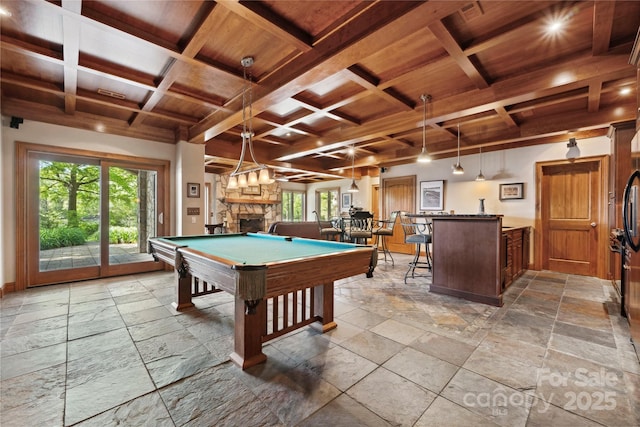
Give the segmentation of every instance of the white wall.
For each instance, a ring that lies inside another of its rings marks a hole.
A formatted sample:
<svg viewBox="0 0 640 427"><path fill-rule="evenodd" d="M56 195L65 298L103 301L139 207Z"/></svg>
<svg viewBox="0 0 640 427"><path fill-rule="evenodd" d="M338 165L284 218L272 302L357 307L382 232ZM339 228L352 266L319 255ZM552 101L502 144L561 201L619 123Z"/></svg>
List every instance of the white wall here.
<svg viewBox="0 0 640 427"><path fill-rule="evenodd" d="M15 215L15 186L14 149L16 141L103 152L132 156L167 160L171 162L170 176L171 220L170 229L173 234L175 227L175 193L174 189L175 163L175 154L176 146L172 144L158 143L139 139L123 137L53 125L27 120L16 129L9 128L8 119L3 117L1 132L2 144L0 158L2 175L2 181L0 185L0 195L3 202L0 208L1 228L0 235L2 246L1 278L0 285L15 282L15 228L16 224Z"/></svg>
<svg viewBox="0 0 640 427"><path fill-rule="evenodd" d="M566 142L562 142L486 153L482 153L482 170L487 180L483 182L475 182L480 166L480 155L461 156L460 162L465 171L464 175L453 175L451 167L456 162L455 158L436 160L426 164L413 163L406 165L390 167L388 171L382 175L382 179L391 177L416 175L419 190L419 181L445 180L444 191L444 210L448 212L453 210L458 214L473 214L479 212L479 198L485 198L485 211L489 214L504 214L503 224L509 226L533 226L535 218L535 162L564 159L567 151ZM578 140L578 145L581 151L581 157L610 154L610 141L607 136ZM524 199L499 200L499 184L524 182ZM419 211L419 193L417 191L415 212Z"/></svg>
<svg viewBox="0 0 640 427"><path fill-rule="evenodd" d="M533 226L535 219L535 162L565 159L567 148L567 142L540 145L493 152L482 152L482 171L486 178L484 182L474 181L480 169L480 154L461 156L461 164L466 171L464 175L452 175L452 166L457 158L435 160L427 164L410 163L405 165L389 167L387 171L378 177L363 177L355 182L361 190L353 195L353 206L371 209L371 186L380 183L381 179L394 177L415 175L417 183L415 212L419 212L419 185L420 181L444 180L444 209L447 213L452 210L459 214L474 214L478 212L481 198L485 199L485 212L489 214L504 214L503 224L507 226ZM307 220L315 220L312 212L315 208L315 192L322 189L339 187L341 194L347 191L351 183L351 178L307 185ZM610 141L607 136L578 140L578 144L582 157L610 154ZM499 184L524 182L524 199L499 200Z"/></svg>

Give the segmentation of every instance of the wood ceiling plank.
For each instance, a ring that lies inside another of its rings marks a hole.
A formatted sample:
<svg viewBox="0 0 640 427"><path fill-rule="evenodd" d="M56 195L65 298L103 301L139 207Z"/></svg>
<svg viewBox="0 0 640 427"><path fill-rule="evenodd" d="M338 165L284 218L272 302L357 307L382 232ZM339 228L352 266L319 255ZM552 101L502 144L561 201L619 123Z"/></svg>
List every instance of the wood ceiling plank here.
<svg viewBox="0 0 640 427"><path fill-rule="evenodd" d="M378 87L379 81L364 70L359 67L354 65L346 69L343 75L347 75L350 80L360 85L372 94L381 98L392 105L394 105L405 111L412 111L414 107L414 103L410 104L404 99L396 95L390 93Z"/></svg>
<svg viewBox="0 0 640 427"><path fill-rule="evenodd" d="M291 45L301 52L306 52L312 49L311 45L312 41L311 36L280 17L258 2L250 1L243 2L239 1L224 1L219 4L245 19L245 20L280 39L287 44Z"/></svg>
<svg viewBox="0 0 640 427"><path fill-rule="evenodd" d="M488 88L489 84L476 67L470 60L449 31L441 21L436 21L431 24L428 27L444 48L458 64L468 77L473 81L477 88L481 89Z"/></svg>
<svg viewBox="0 0 640 427"><path fill-rule="evenodd" d="M182 52L183 56L193 58L197 55L204 45L215 27L218 23L219 18L215 12L217 8L213 8L207 15L195 31L193 36L188 42ZM152 111L180 76L180 71L176 65L176 60L166 66L166 72L158 83L156 88L146 101L142 107L141 111ZM143 115L136 115L131 122L131 126L136 126L140 124L142 120Z"/></svg>
<svg viewBox="0 0 640 427"><path fill-rule="evenodd" d="M499 107L495 109L495 110L505 123L506 124L510 127L517 128L518 124L515 122L513 118L509 113L504 107Z"/></svg>
<svg viewBox="0 0 640 427"><path fill-rule="evenodd" d="M486 89L458 95L432 102L433 116L428 119L429 124L453 120L510 105L532 100L542 96L556 95L587 85L589 80L600 78L608 73L623 73L634 74L626 62L627 58L623 55L593 58L589 54L582 57L557 64L544 71L538 70L497 83ZM346 138L358 140L366 135L370 137L379 137L383 134L392 134L410 126L415 122L415 118L395 115L366 124L357 129L350 129ZM318 147L315 140L298 142L289 149L274 154L276 158L291 158L297 154L323 151L323 147ZM553 80L555 75L567 69L577 70L572 79L561 84ZM345 145L327 135L325 147L335 148Z"/></svg>
<svg viewBox="0 0 640 427"><path fill-rule="evenodd" d="M594 81L589 85L588 98L588 112L591 113L595 112L599 110L600 102L602 91L602 81Z"/></svg>
<svg viewBox="0 0 640 427"><path fill-rule="evenodd" d="M79 24L68 16L63 16L63 47L64 69L65 112L72 115L76 109L76 96L78 80L77 68L79 60L80 40L80 29ZM72 10L76 10L76 5L74 2L64 1L62 7L71 4Z"/></svg>
<svg viewBox="0 0 640 427"><path fill-rule="evenodd" d="M593 31L592 54L595 56L604 54L608 52L612 33L615 8L615 2L608 0L597 0L594 2L593 19Z"/></svg>
<svg viewBox="0 0 640 427"><path fill-rule="evenodd" d="M407 15L422 14L429 16L428 21L439 19L456 10L465 3L456 1L432 3L406 2L397 1L391 2L386 1L378 3L357 18L355 22L366 21L361 27L356 24L325 39L311 50L297 59L296 63L282 70L278 76L261 82L255 93L254 111L258 114L270 106L296 95L300 90L326 78L337 72L358 62L358 58L364 58L376 52L379 48L407 36L424 25L424 20L406 18ZM215 115L189 131L191 142L202 139L206 141L241 122L241 115L237 113L226 116Z"/></svg>
<svg viewBox="0 0 640 427"><path fill-rule="evenodd" d="M414 161L419 151L421 115L416 107L418 93L433 93L422 85L436 88L428 125L428 150L438 159L457 154L453 126L460 121L469 153L480 144L495 149L562 141L569 125L586 129L574 135L587 135L609 125L600 121L633 118L636 99L614 93L626 83L635 89L636 68L624 66L636 29L637 4L625 1L509 3L505 1L485 4L483 14L466 21L459 16L458 9L469 2L401 2L355 0L336 8L344 12L333 21L327 7L317 16L303 12L321 7L319 3L297 2L288 8L281 3L237 1L228 8L221 3L198 0L177 13L172 28L152 30L162 24L148 19L143 2L86 4L71 0L46 1L24 0L30 17L2 27L0 46L4 55L1 72L3 112L13 109L31 119L54 117L56 122L89 129L88 121L97 122L102 109L109 128L120 134L137 135L156 140L174 137L202 143L207 130L215 129L210 144L227 143L229 159L239 155L240 91L234 89L242 83L238 64L226 63L239 52L250 52L252 37L261 34L284 50L281 55L260 63L254 106L256 128L255 147L268 163L312 168L314 172L300 172L300 179L309 180L318 171L351 166L343 154L346 145L355 145L359 151L358 166L376 169L376 162ZM123 43L123 61L118 61L110 44L103 57L97 48L93 58L73 45L73 36L64 36L64 20L77 25L95 47L104 34L105 43ZM569 11L575 14L566 33L551 43L534 43L545 16ZM232 48L215 44L216 32L228 30L231 21L244 24L250 37L236 39ZM34 16L56 16L51 28L18 28L45 21ZM95 94L104 83L104 89L129 95L124 101ZM302 107L290 114L277 112L277 105L294 101ZM149 11L164 20L159 10L177 10L176 0ZM104 17L111 8L116 11L110 21ZM290 137L282 133L288 129L297 133ZM80 14L94 7L99 13ZM385 66L386 51L393 60ZM503 73L491 80L491 72ZM161 128L155 134L151 125ZM373 101L377 95L385 102Z"/></svg>
<svg viewBox="0 0 640 427"><path fill-rule="evenodd" d="M545 25L549 17L538 10L515 21L504 24L500 22L495 25L492 32L472 40L471 43L464 48L464 52L468 57L501 45L507 46L515 41L520 40L535 32L538 32L539 28ZM566 4L571 11L576 14L586 9L593 7L593 2L583 1L574 1Z"/></svg>
<svg viewBox="0 0 640 427"><path fill-rule="evenodd" d="M23 117L29 117L33 120L57 125L83 129L92 131L96 131L128 137L152 140L157 142L174 143L174 132L170 130L146 126L141 126L135 129L131 129L125 122L102 116L97 116L77 111L72 115L66 114L56 107L39 104L32 102L12 99L3 101L2 108L3 113L8 109L15 115ZM101 123L103 127L97 128L96 123Z"/></svg>

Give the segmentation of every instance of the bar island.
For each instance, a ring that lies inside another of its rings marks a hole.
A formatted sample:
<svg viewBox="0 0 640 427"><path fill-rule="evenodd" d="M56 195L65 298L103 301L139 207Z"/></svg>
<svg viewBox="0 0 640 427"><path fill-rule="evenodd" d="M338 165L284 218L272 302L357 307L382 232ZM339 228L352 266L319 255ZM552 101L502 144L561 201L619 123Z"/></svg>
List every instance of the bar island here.
<svg viewBox="0 0 640 427"><path fill-rule="evenodd" d="M502 215L443 215L431 217L433 224L433 277L430 291L464 298L473 301L502 307L503 273L501 252L502 242Z"/></svg>
<svg viewBox="0 0 640 427"><path fill-rule="evenodd" d="M522 229L524 235L528 236L528 227L502 227L503 215L427 214L412 214L416 218L424 218L432 221L433 230L432 241L433 271L432 283L429 288L431 292L460 297L472 301L498 306L502 306L503 302L502 298L503 292L511 280L506 280L507 268L510 256L508 252L508 234L505 229Z"/></svg>

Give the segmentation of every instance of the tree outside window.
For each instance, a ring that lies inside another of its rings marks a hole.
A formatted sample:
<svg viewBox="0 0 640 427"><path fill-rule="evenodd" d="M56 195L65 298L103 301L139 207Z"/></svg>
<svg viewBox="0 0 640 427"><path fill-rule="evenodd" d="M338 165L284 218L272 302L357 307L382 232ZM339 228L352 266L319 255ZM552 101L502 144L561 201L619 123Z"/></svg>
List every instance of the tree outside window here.
<svg viewBox="0 0 640 427"><path fill-rule="evenodd" d="M283 221L305 221L305 191L282 190L282 217Z"/></svg>
<svg viewBox="0 0 640 427"><path fill-rule="evenodd" d="M316 191L316 209L321 220L328 220L340 216L339 193L339 188L332 188L330 189L324 189Z"/></svg>

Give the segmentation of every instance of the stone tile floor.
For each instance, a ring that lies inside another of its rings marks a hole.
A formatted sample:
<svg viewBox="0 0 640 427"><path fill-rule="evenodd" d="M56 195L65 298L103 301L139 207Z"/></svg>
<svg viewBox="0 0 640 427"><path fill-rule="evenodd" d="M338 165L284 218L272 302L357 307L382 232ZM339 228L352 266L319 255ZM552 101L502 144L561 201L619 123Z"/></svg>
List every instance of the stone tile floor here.
<svg viewBox="0 0 640 427"><path fill-rule="evenodd" d="M396 255L396 265L380 263L372 279L359 276L337 282L335 292L337 329L323 335L308 327L265 344L267 362L243 372L229 361L233 343L232 297L221 293L195 299L196 307L184 312L173 311L174 275L163 272L48 286L6 295L1 301L1 383L0 424L4 426L318 426L635 426L640 425L640 365L611 283L593 278L530 270L507 290L501 309L428 292L429 278L417 278L404 285L403 278L409 256Z"/></svg>

